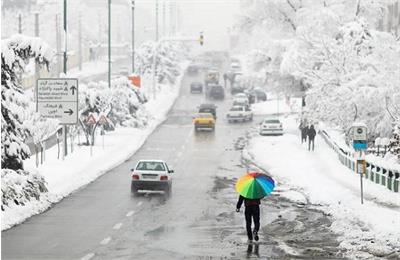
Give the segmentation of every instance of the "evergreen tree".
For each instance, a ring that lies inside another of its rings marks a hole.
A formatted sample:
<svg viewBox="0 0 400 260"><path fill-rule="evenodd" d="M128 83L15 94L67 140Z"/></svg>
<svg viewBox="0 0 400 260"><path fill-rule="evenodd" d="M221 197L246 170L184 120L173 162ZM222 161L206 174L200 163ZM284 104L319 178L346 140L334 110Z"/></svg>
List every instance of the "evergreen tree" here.
<svg viewBox="0 0 400 260"><path fill-rule="evenodd" d="M51 55L50 49L43 41L38 38L31 38L20 35L16 35L9 39L2 41L1 66L1 116L1 131L2 153L1 163L3 168L15 170L23 169L23 160L29 157L30 153L28 148L24 141L29 131L23 125L23 121L27 113L28 104L29 100L25 96L21 87L20 80L18 77L23 70L28 61L33 58L38 63L42 65L48 66Z"/></svg>

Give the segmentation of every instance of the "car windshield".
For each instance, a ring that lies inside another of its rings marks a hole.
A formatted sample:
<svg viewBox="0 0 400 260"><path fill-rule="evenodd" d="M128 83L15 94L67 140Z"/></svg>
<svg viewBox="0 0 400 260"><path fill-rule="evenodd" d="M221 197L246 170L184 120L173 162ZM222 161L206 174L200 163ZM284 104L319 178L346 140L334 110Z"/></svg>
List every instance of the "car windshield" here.
<svg viewBox="0 0 400 260"><path fill-rule="evenodd" d="M278 124L281 122L279 120L273 119L268 119L264 121L264 123L269 124Z"/></svg>
<svg viewBox="0 0 400 260"><path fill-rule="evenodd" d="M243 108L238 106L239 107L233 107L229 110L232 111L243 111Z"/></svg>
<svg viewBox="0 0 400 260"><path fill-rule="evenodd" d="M139 162L138 167L137 165L136 170L151 171L165 171L165 168L164 163L160 162L150 161L141 161L143 162Z"/></svg>
<svg viewBox="0 0 400 260"><path fill-rule="evenodd" d="M200 113L195 116L198 118L213 118L213 115L209 113Z"/></svg>

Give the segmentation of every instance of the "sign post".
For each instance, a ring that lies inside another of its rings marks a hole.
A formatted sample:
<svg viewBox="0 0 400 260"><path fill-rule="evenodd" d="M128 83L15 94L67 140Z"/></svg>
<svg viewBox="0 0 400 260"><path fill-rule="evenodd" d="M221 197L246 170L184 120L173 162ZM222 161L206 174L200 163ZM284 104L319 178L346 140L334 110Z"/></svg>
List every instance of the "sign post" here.
<svg viewBox="0 0 400 260"><path fill-rule="evenodd" d="M367 149L367 128L365 124L358 123L354 123L352 127L352 131L353 147L356 152L355 154L357 158L356 159L356 171L360 176L360 180L361 200L361 204L363 204L363 176L366 172L365 150Z"/></svg>
<svg viewBox="0 0 400 260"><path fill-rule="evenodd" d="M104 125L108 123L108 120L107 119L103 114L98 121L98 124L100 124L102 128L101 135L102 133L102 147L104 150L104 138L105 134L104 129Z"/></svg>
<svg viewBox="0 0 400 260"><path fill-rule="evenodd" d="M95 116L94 118L93 114L90 114L86 121L86 124L91 125L93 128L91 132L90 149L90 156L92 156L93 152L94 137L96 121Z"/></svg>
<svg viewBox="0 0 400 260"><path fill-rule="evenodd" d="M59 120L61 125L76 125L78 122L78 79L74 78L41 78L37 80L36 97L37 95L36 111L44 118L55 119ZM63 136L64 134L64 147L62 156L63 160L67 153L66 141L66 132L64 126Z"/></svg>

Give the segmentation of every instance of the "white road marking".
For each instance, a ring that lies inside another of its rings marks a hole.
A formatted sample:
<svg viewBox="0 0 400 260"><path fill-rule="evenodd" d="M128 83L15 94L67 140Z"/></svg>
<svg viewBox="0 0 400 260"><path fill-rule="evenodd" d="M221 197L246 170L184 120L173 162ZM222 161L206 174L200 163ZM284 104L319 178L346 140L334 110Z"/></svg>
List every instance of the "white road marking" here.
<svg viewBox="0 0 400 260"><path fill-rule="evenodd" d="M128 217L132 216L135 212L136 211L130 211L125 215Z"/></svg>
<svg viewBox="0 0 400 260"><path fill-rule="evenodd" d="M143 202L141 201L137 203L137 206L141 206Z"/></svg>
<svg viewBox="0 0 400 260"><path fill-rule="evenodd" d="M81 260L89 260L95 256L95 254L94 253L90 253L81 258Z"/></svg>
<svg viewBox="0 0 400 260"><path fill-rule="evenodd" d="M113 229L117 230L120 229L123 224L124 223L118 223L114 225Z"/></svg>
<svg viewBox="0 0 400 260"><path fill-rule="evenodd" d="M102 245L106 245L111 241L111 237L108 237L104 239L99 243Z"/></svg>

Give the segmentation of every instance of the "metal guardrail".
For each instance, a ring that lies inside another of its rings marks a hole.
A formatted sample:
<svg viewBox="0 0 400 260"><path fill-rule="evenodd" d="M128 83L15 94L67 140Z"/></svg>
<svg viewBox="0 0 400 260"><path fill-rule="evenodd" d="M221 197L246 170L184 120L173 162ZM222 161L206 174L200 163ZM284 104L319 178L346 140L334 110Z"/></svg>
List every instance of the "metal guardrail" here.
<svg viewBox="0 0 400 260"><path fill-rule="evenodd" d="M364 176L364 178L372 182L386 187L390 190L394 192L399 193L400 178L400 174L398 170L385 168L381 166L371 162L367 161L366 173ZM350 154L346 152L335 143L326 132L322 130L319 132L320 134L328 145L331 148L337 153L339 161L344 165L356 173L355 164L355 160Z"/></svg>

